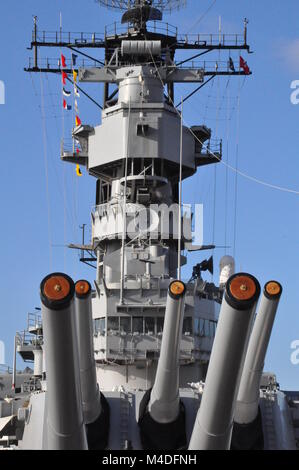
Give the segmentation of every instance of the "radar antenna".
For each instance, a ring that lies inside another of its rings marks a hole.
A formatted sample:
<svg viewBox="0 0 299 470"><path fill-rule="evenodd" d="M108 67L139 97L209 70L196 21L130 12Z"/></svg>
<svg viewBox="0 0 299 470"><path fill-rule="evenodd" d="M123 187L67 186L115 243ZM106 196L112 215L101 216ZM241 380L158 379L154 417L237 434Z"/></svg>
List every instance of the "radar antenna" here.
<svg viewBox="0 0 299 470"><path fill-rule="evenodd" d="M111 9L128 10L137 8L142 7L150 7L159 9L161 11L166 11L170 12L185 6L186 4L186 0L96 0L96 2L103 6Z"/></svg>
<svg viewBox="0 0 299 470"><path fill-rule="evenodd" d="M137 29L142 29L145 25L147 21L162 21L162 11L170 12L178 9L186 4L186 0L96 0L97 3L111 9L118 9L124 11L121 22L123 24L128 23L133 25Z"/></svg>

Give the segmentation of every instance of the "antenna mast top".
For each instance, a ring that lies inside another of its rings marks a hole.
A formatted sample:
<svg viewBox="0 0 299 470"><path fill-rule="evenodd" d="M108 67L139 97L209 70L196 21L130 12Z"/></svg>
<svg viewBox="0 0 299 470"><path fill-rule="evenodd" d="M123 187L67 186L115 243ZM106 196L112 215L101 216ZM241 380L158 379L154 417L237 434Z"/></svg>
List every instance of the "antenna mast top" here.
<svg viewBox="0 0 299 470"><path fill-rule="evenodd" d="M161 11L167 11L171 12L173 10L178 9L186 4L186 0L95 0L101 5L113 9L128 10L146 6L159 9Z"/></svg>

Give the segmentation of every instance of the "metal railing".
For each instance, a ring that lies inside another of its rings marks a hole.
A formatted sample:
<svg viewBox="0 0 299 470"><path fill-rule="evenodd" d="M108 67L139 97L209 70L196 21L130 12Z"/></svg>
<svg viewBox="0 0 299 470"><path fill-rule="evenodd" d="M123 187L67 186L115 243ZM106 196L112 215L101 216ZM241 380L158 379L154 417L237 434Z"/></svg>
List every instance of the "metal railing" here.
<svg viewBox="0 0 299 470"><path fill-rule="evenodd" d="M35 346L39 346L40 344L40 339L36 336L30 333L26 330L19 332L16 333L16 339L17 347Z"/></svg>
<svg viewBox="0 0 299 470"><path fill-rule="evenodd" d="M62 43L73 44L80 43L78 44L88 43L88 44L92 43L96 44L100 43L100 44L104 41L104 37L103 33L77 32L47 31L38 31L37 36L37 42L42 43L58 43L56 44ZM32 41L34 44L35 40L34 35L34 31L33 30L32 37Z"/></svg>
<svg viewBox="0 0 299 470"><path fill-rule="evenodd" d="M206 145L204 142L203 149L203 153L211 154L212 155L214 154L219 155L217 154L222 155L222 139L210 139Z"/></svg>
<svg viewBox="0 0 299 470"><path fill-rule="evenodd" d="M83 47L85 43L88 46L93 46L104 47L106 40L112 38L124 35L135 34L139 31L128 24L126 25L116 22L105 26L105 33L87 32L75 32L53 31L38 30L35 42L35 31L32 32L32 43L47 44L68 44L77 45ZM178 34L178 28L171 24L158 21L148 21L146 28L148 32L165 35L175 38L178 46L187 45L214 47L220 46L233 47L242 47L247 46L246 30L241 34L221 34L217 33L211 34L204 33L194 34Z"/></svg>
<svg viewBox="0 0 299 470"><path fill-rule="evenodd" d="M177 37L177 44L189 44L201 46L233 46L231 47L238 46L242 46L246 45L245 34L221 34L179 34Z"/></svg>
<svg viewBox="0 0 299 470"><path fill-rule="evenodd" d="M41 329L42 325L42 319L40 314L32 313L28 313L27 322L27 330L34 328L39 329Z"/></svg>
<svg viewBox="0 0 299 470"><path fill-rule="evenodd" d="M112 23L112 24L105 26L105 30L104 37L105 41L108 39L124 35L134 34L138 33L138 30L128 24L127 25L117 22ZM147 24L146 28L147 32L169 36L177 38L178 32L178 28L170 24L159 21L152 21Z"/></svg>
<svg viewBox="0 0 299 470"><path fill-rule="evenodd" d="M69 70L69 71L73 68L71 59L66 59L66 67L64 68L62 67L61 60L57 58L40 58L38 61L38 69L47 69L50 71L53 69L58 70L56 69L65 70ZM85 68L98 67L99 65L98 61L94 61L87 59L77 59L75 68ZM34 62L34 58L30 57L29 58L28 68L33 68L35 63Z"/></svg>
<svg viewBox="0 0 299 470"><path fill-rule="evenodd" d="M3 374L12 374L13 369L10 366L6 365L0 365L0 373Z"/></svg>
<svg viewBox="0 0 299 470"><path fill-rule="evenodd" d="M179 69L202 69L207 72L215 71L216 72L228 72L232 71L232 70L228 61L195 61L191 60L189 61L184 63L184 64L176 66L175 67ZM236 73L241 71L239 64L240 63L234 64L235 65L235 69Z"/></svg>

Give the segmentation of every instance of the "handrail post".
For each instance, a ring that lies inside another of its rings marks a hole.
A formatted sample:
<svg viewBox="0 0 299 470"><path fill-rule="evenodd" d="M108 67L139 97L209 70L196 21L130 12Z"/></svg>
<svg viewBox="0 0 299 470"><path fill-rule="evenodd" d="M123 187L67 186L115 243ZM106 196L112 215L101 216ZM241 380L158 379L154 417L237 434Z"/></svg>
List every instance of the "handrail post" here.
<svg viewBox="0 0 299 470"><path fill-rule="evenodd" d="M244 45L247 45L247 27L248 21L246 17L244 20Z"/></svg>
<svg viewBox="0 0 299 470"><path fill-rule="evenodd" d="M34 44L35 42L34 51L34 66L36 69L38 65L37 62L37 44L36 46L37 38L37 16L34 16Z"/></svg>

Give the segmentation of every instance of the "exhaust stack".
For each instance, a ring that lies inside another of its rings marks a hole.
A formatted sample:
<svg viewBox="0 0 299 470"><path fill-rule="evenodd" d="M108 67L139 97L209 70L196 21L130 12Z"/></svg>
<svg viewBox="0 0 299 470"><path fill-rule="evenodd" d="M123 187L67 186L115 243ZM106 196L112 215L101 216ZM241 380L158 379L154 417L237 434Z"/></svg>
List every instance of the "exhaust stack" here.
<svg viewBox="0 0 299 470"><path fill-rule="evenodd" d="M174 281L169 285L166 307L163 334L159 360L154 385L151 392L147 393L145 397L144 412L139 422L143 447L149 449L162 449L166 450L177 449L185 445L185 418L184 409L179 396L179 367L180 345L184 313L186 287L182 281Z"/></svg>
<svg viewBox="0 0 299 470"><path fill-rule="evenodd" d="M233 276L227 282L211 356L201 403L193 430L188 450L226 450L230 448L235 406L239 385L240 377L246 349L250 327L257 300L260 294L260 285L252 275L240 273Z"/></svg>
<svg viewBox="0 0 299 470"><path fill-rule="evenodd" d="M56 273L48 276L41 283L40 292L42 304L42 313L45 353L47 364L46 376L47 380L47 422L48 450L87 450L87 442L83 416L80 386L78 347L76 333L73 301L75 289L72 279L64 274Z"/></svg>
<svg viewBox="0 0 299 470"><path fill-rule="evenodd" d="M256 318L250 338L239 389L236 406L236 410L234 418L235 423L234 427L233 444L239 447L235 438L241 443L243 441L239 433L246 433L247 437L246 441L248 446L255 445L251 443L257 442L257 425L253 427L253 423L259 420L260 381L263 372L264 362L272 330L279 302L282 292L282 287L277 281L270 281L265 286L259 310ZM252 440L248 439L250 432L249 427L252 427Z"/></svg>

